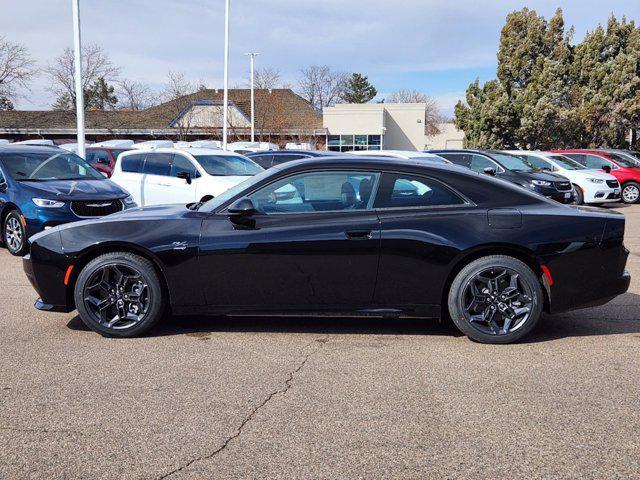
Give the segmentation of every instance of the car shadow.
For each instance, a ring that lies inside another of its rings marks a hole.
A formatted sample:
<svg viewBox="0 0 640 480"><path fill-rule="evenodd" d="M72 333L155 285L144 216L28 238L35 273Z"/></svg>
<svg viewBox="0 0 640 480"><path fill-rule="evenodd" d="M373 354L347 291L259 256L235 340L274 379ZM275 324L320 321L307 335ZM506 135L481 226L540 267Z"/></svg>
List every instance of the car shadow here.
<svg viewBox="0 0 640 480"><path fill-rule="evenodd" d="M463 336L450 322L433 319L381 318L373 317L342 317L320 316L315 317L275 316L243 316L239 317L201 316L167 317L148 333L146 337L155 337L185 335L204 337L212 333L234 333L238 332L257 333L301 333L324 334L417 335L435 335L457 337ZM640 294L626 293L607 305L555 315L544 315L534 330L521 343L538 343L574 337L626 334L636 334L640 339ZM89 331L77 315L66 324L72 330Z"/></svg>

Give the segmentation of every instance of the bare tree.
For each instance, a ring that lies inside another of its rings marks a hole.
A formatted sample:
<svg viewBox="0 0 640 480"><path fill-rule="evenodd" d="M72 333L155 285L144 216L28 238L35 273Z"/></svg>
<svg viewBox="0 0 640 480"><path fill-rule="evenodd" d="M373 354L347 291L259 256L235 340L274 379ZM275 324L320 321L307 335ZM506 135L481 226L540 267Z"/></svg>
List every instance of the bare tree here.
<svg viewBox="0 0 640 480"><path fill-rule="evenodd" d="M23 89L27 89L31 80L37 71L34 62L29 54L27 49L23 45L9 41L4 36L0 36L0 96L6 99L10 102L18 97L18 93Z"/></svg>
<svg viewBox="0 0 640 480"><path fill-rule="evenodd" d="M265 67L261 68L257 68L254 73L254 84L256 89L264 89L287 88L287 87L282 81L281 74L279 70L269 67ZM247 80L247 86L250 86L250 77Z"/></svg>
<svg viewBox="0 0 640 480"><path fill-rule="evenodd" d="M153 105L156 100L155 95L150 86L143 82L124 79L118 83L118 90L119 106L121 109L134 110L143 110Z"/></svg>
<svg viewBox="0 0 640 480"><path fill-rule="evenodd" d="M44 71L50 77L51 83L49 90L58 96L57 104L66 104L60 100L65 98L72 107L76 105L75 88L75 77L74 54L72 49L67 48L61 55L54 59L53 63L48 65ZM96 44L91 44L83 47L81 59L82 63L82 83L83 91L87 91L89 87L102 78L106 81L112 81L118 78L120 69L113 64L104 50Z"/></svg>
<svg viewBox="0 0 640 480"><path fill-rule="evenodd" d="M170 70L167 76L167 81L161 95L161 99L164 101L163 108L171 113L175 121L174 125L177 129L179 140L185 140L188 132L191 127L192 116L187 111L193 100L192 96L200 87L187 79L184 73Z"/></svg>
<svg viewBox="0 0 640 480"><path fill-rule="evenodd" d="M441 112L437 101L431 96L415 90L400 89L385 99L385 102L390 103L422 103L426 104L425 121L425 133L428 135L434 135L440 133L438 124L444 122L445 119Z"/></svg>
<svg viewBox="0 0 640 480"><path fill-rule="evenodd" d="M342 96L344 92L347 80L347 76L345 73L332 70L329 66L312 66L301 70L301 76L298 87L300 95L308 101L316 110L321 110L325 107L334 105Z"/></svg>

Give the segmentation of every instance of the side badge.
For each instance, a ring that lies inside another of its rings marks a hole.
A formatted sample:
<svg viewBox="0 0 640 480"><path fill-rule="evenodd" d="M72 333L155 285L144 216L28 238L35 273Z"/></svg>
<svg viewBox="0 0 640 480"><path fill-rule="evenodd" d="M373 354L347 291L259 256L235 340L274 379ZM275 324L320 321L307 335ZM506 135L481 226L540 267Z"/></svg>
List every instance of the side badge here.
<svg viewBox="0 0 640 480"><path fill-rule="evenodd" d="M173 250L185 250L187 247L187 242L185 241L181 241L183 242L173 242L172 244Z"/></svg>

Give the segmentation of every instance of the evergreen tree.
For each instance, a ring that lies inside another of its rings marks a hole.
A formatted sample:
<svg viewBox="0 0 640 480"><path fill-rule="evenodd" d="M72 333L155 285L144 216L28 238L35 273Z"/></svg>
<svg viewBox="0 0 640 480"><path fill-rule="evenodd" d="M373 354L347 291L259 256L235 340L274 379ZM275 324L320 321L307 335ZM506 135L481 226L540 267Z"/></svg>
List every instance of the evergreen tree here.
<svg viewBox="0 0 640 480"><path fill-rule="evenodd" d="M342 96L342 100L347 103L356 103L361 104L366 103L373 99L377 95L377 91L373 85L368 81L368 77L364 76L359 73L353 73L348 79L346 83L345 90Z"/></svg>
<svg viewBox="0 0 640 480"><path fill-rule="evenodd" d="M109 110L114 109L118 101L116 96L114 87L108 84L103 77L101 77L85 91L85 95L86 109L93 110Z"/></svg>
<svg viewBox="0 0 640 480"><path fill-rule="evenodd" d="M14 110L14 106L11 100L5 96L0 96L0 111L5 111Z"/></svg>

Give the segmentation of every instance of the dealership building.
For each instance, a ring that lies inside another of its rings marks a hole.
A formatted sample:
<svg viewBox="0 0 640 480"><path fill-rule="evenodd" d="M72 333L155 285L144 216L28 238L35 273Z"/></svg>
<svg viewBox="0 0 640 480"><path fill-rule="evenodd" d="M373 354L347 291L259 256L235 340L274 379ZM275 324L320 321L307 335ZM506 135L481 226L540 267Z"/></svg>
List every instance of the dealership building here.
<svg viewBox="0 0 640 480"><path fill-rule="evenodd" d="M319 150L346 151L369 149L422 150L426 148L461 147L464 135L450 123L439 124L436 135L427 135L425 127L427 104L339 104L319 112L304 99L290 89L256 89L255 94L255 124L256 140L278 144L283 148L288 142L312 144ZM201 89L197 93L171 100L143 110L86 111L86 137L89 142L123 138L139 141L155 139L184 140L221 139L223 127L223 91L218 89ZM58 143L75 141L76 129L75 113L71 111L14 111L0 111L0 138L12 141L36 139L50 139ZM250 140L251 127L250 89L229 89L228 127L229 141Z"/></svg>

